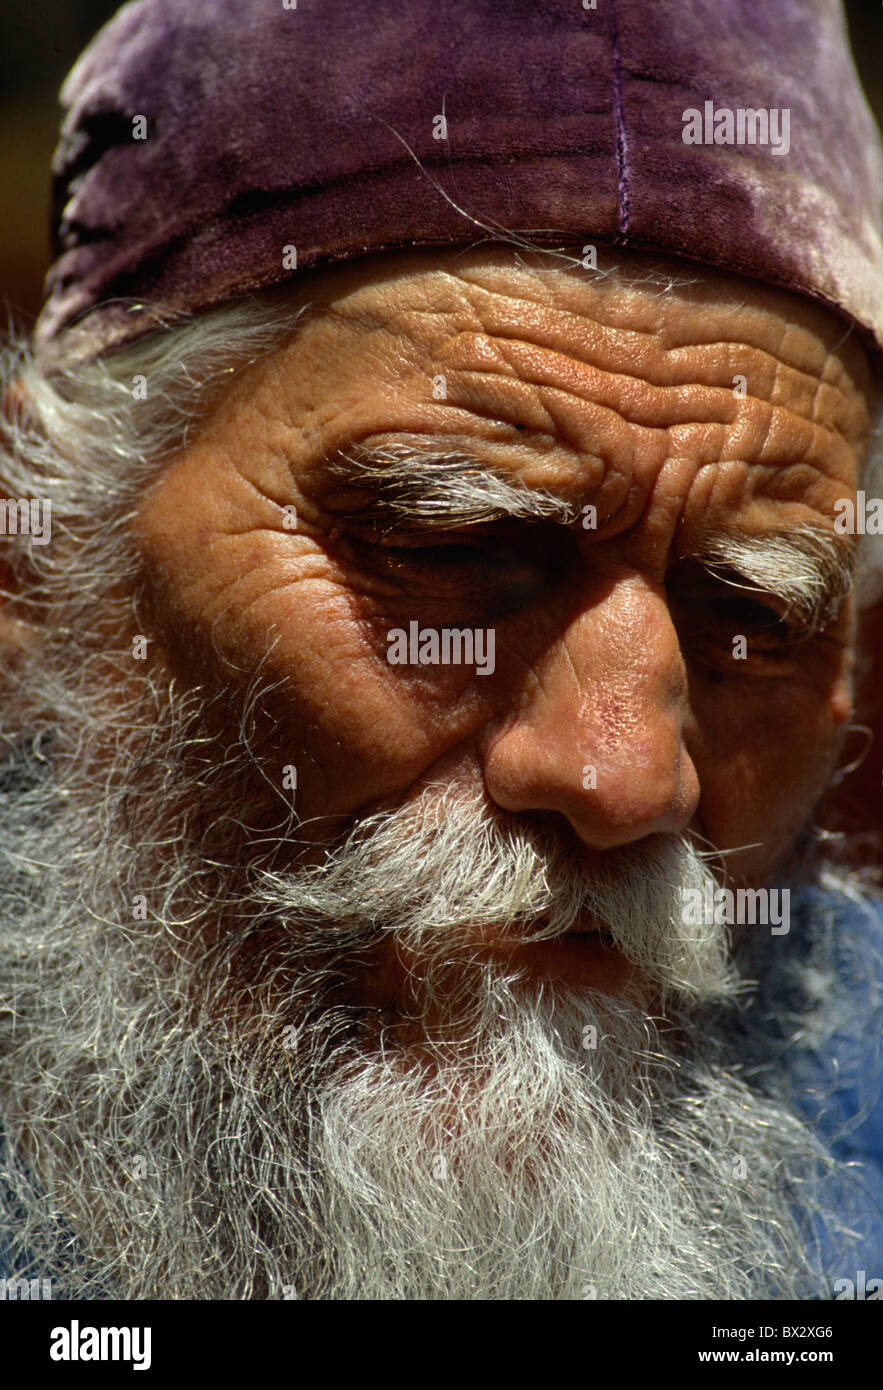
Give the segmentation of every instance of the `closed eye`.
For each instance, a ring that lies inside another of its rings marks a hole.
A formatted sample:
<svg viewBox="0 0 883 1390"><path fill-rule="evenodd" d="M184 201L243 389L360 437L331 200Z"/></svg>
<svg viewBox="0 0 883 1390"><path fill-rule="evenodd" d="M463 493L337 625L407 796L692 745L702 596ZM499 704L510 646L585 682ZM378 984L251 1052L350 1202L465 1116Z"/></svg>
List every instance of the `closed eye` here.
<svg viewBox="0 0 883 1390"><path fill-rule="evenodd" d="M794 645L810 635L802 623L790 621L775 609L762 603L749 600L718 599L711 605L713 618L727 628L746 629L762 639L783 646Z"/></svg>
<svg viewBox="0 0 883 1390"><path fill-rule="evenodd" d="M673 613L678 622L686 627L696 640L730 642L734 635L742 634L750 638L750 646L756 651L785 651L812 637L818 631L815 626L790 613L784 599L757 589L739 576L721 575L694 563L685 563L676 569L667 582Z"/></svg>
<svg viewBox="0 0 883 1390"><path fill-rule="evenodd" d="M345 538L345 548L360 568L404 593L419 598L471 602L502 613L528 604L548 587L554 567L547 540L536 533L539 528L510 527L498 525L472 529L469 534L452 533L428 546L413 538L400 537L400 543L392 543L390 534L371 538L349 531Z"/></svg>

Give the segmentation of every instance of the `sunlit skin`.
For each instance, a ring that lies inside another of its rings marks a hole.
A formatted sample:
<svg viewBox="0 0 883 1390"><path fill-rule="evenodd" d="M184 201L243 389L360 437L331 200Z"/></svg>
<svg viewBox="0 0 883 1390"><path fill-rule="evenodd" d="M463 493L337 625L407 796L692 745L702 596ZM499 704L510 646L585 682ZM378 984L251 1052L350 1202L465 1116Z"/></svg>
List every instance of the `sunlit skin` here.
<svg viewBox="0 0 883 1390"><path fill-rule="evenodd" d="M808 523L833 531L834 501L854 494L869 429L866 357L832 313L795 295L699 268L692 288L629 287L536 259L525 265L507 248L421 252L362 261L313 277L306 296L315 307L288 342L250 369L142 500L135 526L150 582L151 655L186 683L243 681L275 644L263 670L282 683L270 707L276 736L262 745L268 775L281 783L283 764L298 768L297 808L317 842L367 811L408 801L430 782L478 788L491 808L555 823L588 861L654 835L693 831L702 847L720 846L733 879L755 884L776 869L830 778L851 709L853 613L849 602L825 632L793 647L768 634L772 605L733 592L690 562L706 535L730 527L751 534ZM597 509L598 529L514 523L441 535L427 554L407 535L379 538L358 521L359 499L328 480L322 462L337 449L431 437L471 451L515 480ZM390 666L386 633L414 619L423 627L495 627L497 663L491 676L465 666ZM621 989L631 968L594 939L542 948L538 970ZM747 660L733 658L733 634L747 636ZM433 377L446 377L446 399L433 399ZM584 787L584 765L595 767L597 787ZM297 508L297 530L288 529L284 507ZM744 399L732 391L737 374L748 381Z"/></svg>

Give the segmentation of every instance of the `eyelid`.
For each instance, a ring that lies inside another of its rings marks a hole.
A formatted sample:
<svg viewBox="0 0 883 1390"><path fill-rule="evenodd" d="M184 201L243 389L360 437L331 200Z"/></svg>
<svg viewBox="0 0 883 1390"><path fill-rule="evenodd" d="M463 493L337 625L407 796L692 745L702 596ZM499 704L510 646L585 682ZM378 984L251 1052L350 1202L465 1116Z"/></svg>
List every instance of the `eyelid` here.
<svg viewBox="0 0 883 1390"><path fill-rule="evenodd" d="M374 544L383 549L435 549L459 546L473 546L478 538L472 537L463 537L460 533L448 532L412 532L406 533L390 531L378 536L372 535L359 537L367 544Z"/></svg>
<svg viewBox="0 0 883 1390"><path fill-rule="evenodd" d="M360 524L359 517L351 518L345 529L359 541L386 549L403 549L435 548L460 546L491 551L512 542L511 527L503 523L477 523L473 525L458 524L446 526L430 522L405 528L393 522L381 527L379 520Z"/></svg>
<svg viewBox="0 0 883 1390"><path fill-rule="evenodd" d="M716 588L722 595L740 596L747 602L752 602L779 612L784 617L789 605L787 597L767 589L736 569L695 560L687 562L689 569L677 567L668 575L666 582L668 586L677 587L679 579L684 593L694 592L704 584L710 589Z"/></svg>
<svg viewBox="0 0 883 1390"><path fill-rule="evenodd" d="M713 606L716 601L721 605L743 603L766 611L770 617L769 629L771 634L777 629L792 646L821 634L827 624L816 622L796 612L785 597L762 588L748 578L734 570L723 571L698 561L691 561L691 571L676 570L667 577L667 586L681 604Z"/></svg>
<svg viewBox="0 0 883 1390"><path fill-rule="evenodd" d="M433 543L394 544L377 542L352 534L349 538L352 551L366 565L376 567L378 571L396 568L418 570L431 567L448 568L453 572L455 568L466 569L471 566L488 565L493 563L493 556L467 544L445 543Z"/></svg>

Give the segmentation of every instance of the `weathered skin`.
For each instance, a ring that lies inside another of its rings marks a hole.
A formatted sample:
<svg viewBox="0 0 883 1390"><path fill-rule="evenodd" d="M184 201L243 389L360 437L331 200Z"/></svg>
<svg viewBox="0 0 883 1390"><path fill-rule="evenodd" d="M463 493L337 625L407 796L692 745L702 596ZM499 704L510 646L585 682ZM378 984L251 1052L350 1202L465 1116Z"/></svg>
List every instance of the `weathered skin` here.
<svg viewBox="0 0 883 1390"><path fill-rule="evenodd" d="M829 780L850 709L853 616L849 602L828 630L793 650L774 649L746 615L721 608L734 591L688 564L704 536L724 527L751 533L804 521L833 530L834 502L854 493L868 435L867 363L838 320L808 300L700 268L690 289L630 288L588 274L516 263L512 252L486 249L380 258L317 276L308 296L318 309L272 357L254 366L144 498L136 530L154 585L153 620L167 664L186 681L230 681L229 660L246 677L264 655L271 631L279 639L264 669L286 682L273 707L278 735L266 758L298 765L298 808L319 840L342 818L407 799L432 780L478 785L497 808L567 822L590 856L657 834L691 829L725 851L731 874L755 882L777 865ZM533 543L524 524L498 529L498 564L403 566L404 555L353 543L355 502L323 478L322 458L337 448L416 436L443 436L525 482L598 509L598 531L548 529ZM421 626L494 626L497 668L489 677L464 666L414 668L388 665L386 632L417 618ZM733 660L733 634L748 637L748 660ZM447 400L432 399L432 377L446 375ZM297 506L298 530L286 529L283 506ZM597 767L597 788L582 786L586 763ZM738 373L748 380L744 400L731 389Z"/></svg>

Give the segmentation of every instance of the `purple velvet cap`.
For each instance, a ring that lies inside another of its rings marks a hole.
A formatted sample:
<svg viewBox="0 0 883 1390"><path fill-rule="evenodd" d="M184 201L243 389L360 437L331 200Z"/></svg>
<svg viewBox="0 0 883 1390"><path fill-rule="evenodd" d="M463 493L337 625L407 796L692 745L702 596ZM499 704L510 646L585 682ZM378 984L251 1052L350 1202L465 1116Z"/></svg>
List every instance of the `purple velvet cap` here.
<svg viewBox="0 0 883 1390"><path fill-rule="evenodd" d="M802 292L838 309L883 351L883 153L852 62L839 0L594 0L437 0L134 0L105 27L75 65L61 93L67 111L55 160L55 255L35 336L48 363L107 351L154 326L150 306L193 312L298 275L307 268L394 248L472 241L492 227L520 233L545 244L578 239L673 253Z"/></svg>

